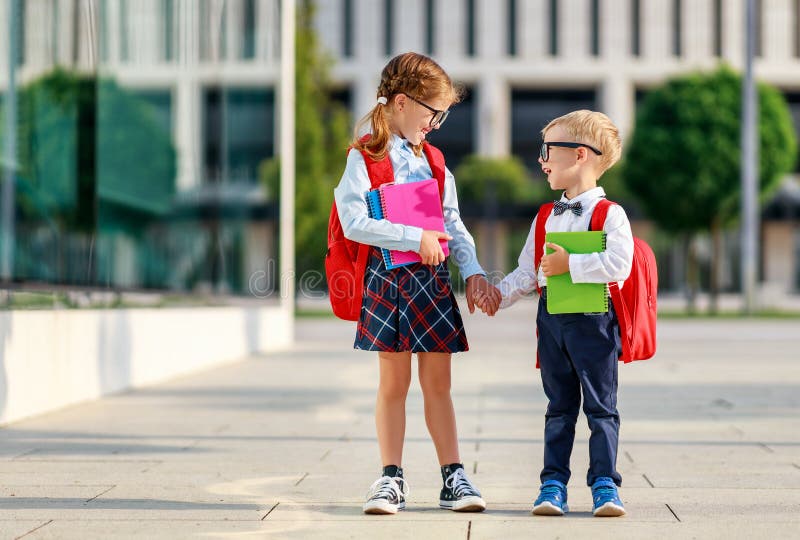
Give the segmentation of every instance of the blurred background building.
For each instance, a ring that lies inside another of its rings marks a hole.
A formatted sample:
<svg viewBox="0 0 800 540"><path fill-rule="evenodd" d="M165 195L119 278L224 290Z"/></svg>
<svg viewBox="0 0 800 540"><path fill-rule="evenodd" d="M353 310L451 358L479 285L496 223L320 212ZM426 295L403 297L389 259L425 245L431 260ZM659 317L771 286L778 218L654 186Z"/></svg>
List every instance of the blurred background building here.
<svg viewBox="0 0 800 540"><path fill-rule="evenodd" d="M339 165L328 165L322 183L297 182L298 219L320 214L302 226L281 228L278 170L282 70L288 43L294 43L294 7L310 5L303 0L5 0L0 7L0 139L3 173L0 267L0 376L0 420L23 416L43 403L66 403L291 342L294 296L293 277L282 275L281 246L295 245L295 231L312 232L308 242L298 232L298 269L321 267L327 213ZM391 56L410 49L432 55L468 91L443 128L431 135L454 170L471 156L520 158L535 186L544 186L536 159L542 127L552 118L581 107L605 111L630 137L638 104L650 90L674 75L728 64L740 70L743 60L744 0L317 0L314 25L332 81L331 98L351 111L350 124L373 107L380 71ZM756 77L777 87L789 103L796 131L800 134L800 0L759 0ZM763 289L781 299L800 290L800 184L797 167L762 212L760 276ZM462 207L486 268L503 271L512 268L538 203L551 195L540 190L533 200L500 208L465 196ZM684 251L653 227L633 201L623 200L636 229L657 248L662 293L680 292L686 288ZM738 232L732 229L725 234L722 285L727 292L739 291ZM63 373L90 386L89 391L63 397ZM318 273L298 287L303 294L325 289ZM344 145L320 149L343 167ZM40 404L22 405L5 380ZM695 241L701 259L712 250L708 236ZM613 174L608 177L610 195L616 194ZM709 264L703 264L701 280L708 281ZM306 164L301 153L292 175ZM296 113L314 104L298 102Z"/></svg>
<svg viewBox="0 0 800 540"><path fill-rule="evenodd" d="M744 53L744 0L319 0L317 24L323 43L335 59L333 75L340 88L339 95L358 118L372 108L381 69L392 56L410 49L432 55L467 89L466 99L454 108L446 126L429 137L443 149L452 170L468 155L474 153L490 156L516 155L524 161L535 179L543 179L536 159L541 139L539 131L549 120L576 109L586 108L605 111L623 131L623 141L631 134L637 105L651 87L663 83L668 77L694 70L712 70L723 62L741 71ZM777 87L789 103L796 131L800 135L800 0L761 0L757 2L756 77ZM800 290L800 187L800 159L793 175L789 175L763 213L761 278L766 287L780 296ZM680 249L658 248L662 291L680 291L684 285L683 259ZM722 283L727 291L739 290L738 231L726 234ZM495 259L500 270L508 270L517 255L506 256L505 246ZM634 208L635 227L645 236L653 236ZM701 259L706 259L711 247L701 239L698 248ZM515 235L513 249L521 246L525 236ZM479 248L493 243L478 241Z"/></svg>
<svg viewBox="0 0 800 540"><path fill-rule="evenodd" d="M279 83L281 76L280 0L4 0L0 9L0 135L3 175L2 249L0 257L0 363L0 422L134 385L143 384L256 352L283 347L292 341L293 300L289 291L280 299L279 240L292 244L292 230L280 237L278 189L259 181L259 165L279 152ZM292 8L289 27L290 41L294 34Z"/></svg>

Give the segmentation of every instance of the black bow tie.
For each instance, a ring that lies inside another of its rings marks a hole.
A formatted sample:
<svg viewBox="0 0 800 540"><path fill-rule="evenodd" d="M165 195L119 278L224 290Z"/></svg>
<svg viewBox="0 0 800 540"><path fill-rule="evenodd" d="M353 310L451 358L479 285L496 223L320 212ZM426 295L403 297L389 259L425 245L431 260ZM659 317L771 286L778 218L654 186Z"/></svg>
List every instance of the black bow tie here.
<svg viewBox="0 0 800 540"><path fill-rule="evenodd" d="M570 210L577 216L581 216L583 211L582 207L581 202L576 202L571 204L560 201L555 201L554 203L553 214L557 216L563 214L566 210Z"/></svg>

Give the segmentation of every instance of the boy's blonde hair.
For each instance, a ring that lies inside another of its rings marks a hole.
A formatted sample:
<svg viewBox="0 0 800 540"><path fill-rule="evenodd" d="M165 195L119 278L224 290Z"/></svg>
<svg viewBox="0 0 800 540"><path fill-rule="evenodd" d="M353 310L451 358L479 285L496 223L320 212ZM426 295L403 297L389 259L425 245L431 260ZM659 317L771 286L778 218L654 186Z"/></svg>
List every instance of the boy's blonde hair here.
<svg viewBox="0 0 800 540"><path fill-rule="evenodd" d="M401 93L421 101L441 98L453 104L460 101L463 91L459 85L454 84L443 68L430 58L424 55L412 52L408 52L396 56L389 61L382 71L376 98L386 98L388 104L392 103L394 96ZM374 160L380 160L386 155L391 135L389 124L389 105L376 104L371 111L356 124L354 131L353 148L364 151ZM371 128L371 137L366 141L361 141L361 132L368 123ZM422 144L412 147L417 156L421 156Z"/></svg>
<svg viewBox="0 0 800 540"><path fill-rule="evenodd" d="M595 147L603 154L598 157L600 165L599 177L620 159L622 148L621 138L618 129L608 116L600 112L587 110L584 109L568 113L551 121L542 129L541 133L544 138L547 131L557 125L561 126L575 141Z"/></svg>

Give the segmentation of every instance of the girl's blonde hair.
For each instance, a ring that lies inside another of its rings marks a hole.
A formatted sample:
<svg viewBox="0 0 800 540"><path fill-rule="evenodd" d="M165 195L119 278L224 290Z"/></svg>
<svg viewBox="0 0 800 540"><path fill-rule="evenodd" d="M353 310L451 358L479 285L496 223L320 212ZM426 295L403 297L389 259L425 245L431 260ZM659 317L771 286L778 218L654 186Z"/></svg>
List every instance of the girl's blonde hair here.
<svg viewBox="0 0 800 540"><path fill-rule="evenodd" d="M454 84L444 70L432 58L413 52L407 52L392 58L382 71L376 98L386 98L387 105L378 104L355 125L352 147L365 153L376 161L385 158L391 136L389 121L391 114L390 108L394 97L399 94L404 94L421 101L440 99L454 104L461 100L462 88ZM367 124L371 124L371 135L367 140L362 142L362 131ZM415 155L421 155L422 143L413 147Z"/></svg>
<svg viewBox="0 0 800 540"><path fill-rule="evenodd" d="M599 175L601 175L620 159L622 148L621 138L618 129L608 116L600 112L585 110L577 110L553 120L544 127L541 132L543 138L549 129L557 125L561 126L576 142L586 144L594 147L601 151L602 155L598 156L600 167Z"/></svg>

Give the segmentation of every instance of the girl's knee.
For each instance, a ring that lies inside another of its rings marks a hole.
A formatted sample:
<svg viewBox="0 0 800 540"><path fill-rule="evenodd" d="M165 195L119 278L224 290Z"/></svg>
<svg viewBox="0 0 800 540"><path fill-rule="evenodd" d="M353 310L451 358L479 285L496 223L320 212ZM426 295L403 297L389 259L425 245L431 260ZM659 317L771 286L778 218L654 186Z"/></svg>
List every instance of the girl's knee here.
<svg viewBox="0 0 800 540"><path fill-rule="evenodd" d="M432 398L449 396L451 391L451 382L449 377L447 378L436 379L428 378L420 378L420 384L424 397L428 398Z"/></svg>
<svg viewBox="0 0 800 540"><path fill-rule="evenodd" d="M410 385L410 375L409 377L390 380L381 380L379 386L379 396L385 399L391 400L404 399L406 398Z"/></svg>

